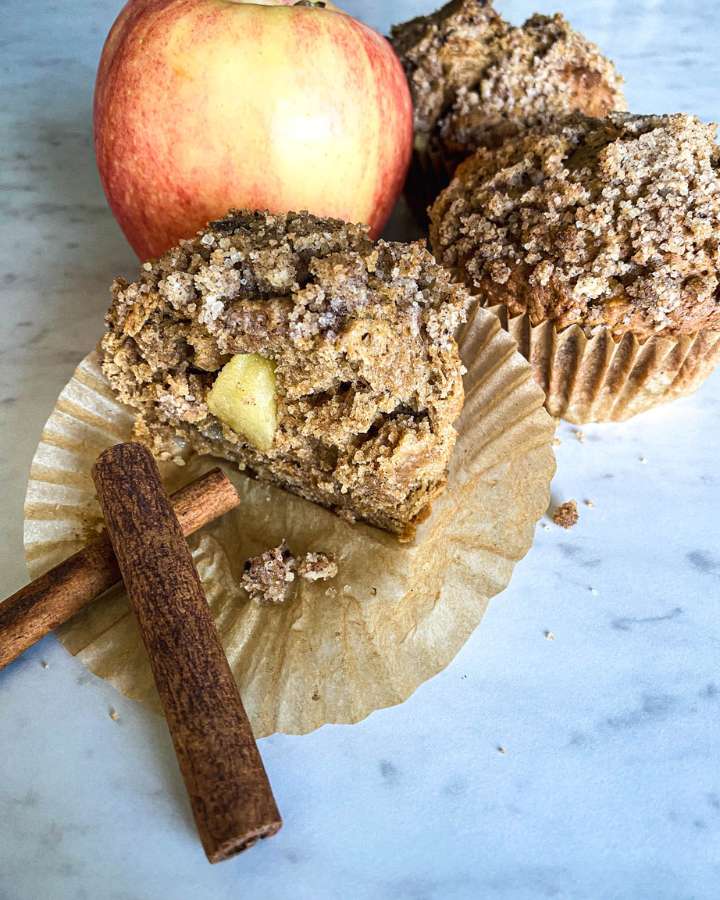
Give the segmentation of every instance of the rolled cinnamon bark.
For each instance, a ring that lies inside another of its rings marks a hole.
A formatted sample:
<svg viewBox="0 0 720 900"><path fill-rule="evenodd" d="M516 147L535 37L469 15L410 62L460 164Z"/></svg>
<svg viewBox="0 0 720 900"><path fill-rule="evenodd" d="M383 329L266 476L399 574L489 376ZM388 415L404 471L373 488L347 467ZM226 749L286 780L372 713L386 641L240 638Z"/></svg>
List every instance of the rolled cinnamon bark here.
<svg viewBox="0 0 720 900"><path fill-rule="evenodd" d="M84 548L0 603L0 670L31 646L56 628L70 619L84 607L121 580L120 573L110 541L105 533ZM239 497L233 485L217 467L172 495L172 502L184 535L189 535L238 505Z"/></svg>
<svg viewBox="0 0 720 900"><path fill-rule="evenodd" d="M163 487L153 457L141 444L120 444L102 453L92 471L108 531L132 606L136 614L203 846L210 862L218 862L275 833L281 826L281 819L243 705L216 630L191 554Z"/></svg>

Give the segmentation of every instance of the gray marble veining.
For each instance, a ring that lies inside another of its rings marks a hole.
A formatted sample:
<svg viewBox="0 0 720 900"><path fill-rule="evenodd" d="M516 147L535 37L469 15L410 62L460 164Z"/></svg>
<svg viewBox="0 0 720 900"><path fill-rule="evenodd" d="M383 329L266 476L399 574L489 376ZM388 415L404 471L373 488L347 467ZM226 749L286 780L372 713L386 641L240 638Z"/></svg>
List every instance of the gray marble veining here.
<svg viewBox="0 0 720 900"><path fill-rule="evenodd" d="M287 824L278 837L236 860L210 869L200 851L164 724L96 679L49 638L0 676L0 899L5 900L202 900L286 900L441 900L561 898L588 900L710 900L720 896L720 531L717 456L720 375L715 375L697 395L622 425L586 426L582 443L571 426L561 425L554 499L577 498L581 522L568 533L543 520L534 547L454 663L401 706L379 712L355 727L329 726L303 738L275 735L261 746ZM27 470L44 420L75 365L101 334L109 280L136 265L104 202L91 155L90 111L94 66L119 3L95 0L35 5L6 0L0 5L0 219L4 230L0 254L0 475L2 491L0 559L3 594L25 581L21 544L22 502ZM718 115L720 6L715 2L655 0L568 0L565 14L612 55L625 75L630 106L641 111L689 110L711 120ZM378 27L433 8L430 2L355 0L344 5ZM555 11L554 1L498 0L501 10L517 22L535 10Z"/></svg>

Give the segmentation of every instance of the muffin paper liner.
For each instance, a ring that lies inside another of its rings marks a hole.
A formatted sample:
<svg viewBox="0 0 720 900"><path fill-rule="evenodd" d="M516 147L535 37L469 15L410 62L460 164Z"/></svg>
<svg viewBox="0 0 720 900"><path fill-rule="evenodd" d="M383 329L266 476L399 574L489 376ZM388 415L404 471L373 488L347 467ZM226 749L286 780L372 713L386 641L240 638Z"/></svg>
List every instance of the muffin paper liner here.
<svg viewBox="0 0 720 900"><path fill-rule="evenodd" d="M219 462L241 493L240 507L188 539L221 637L257 737L277 732L306 733L326 723L355 723L377 709L402 702L427 679L446 667L481 620L489 599L507 587L515 564L531 546L535 523L548 507L550 482L555 466L551 445L554 428L530 368L494 314L477 308L462 337L466 366L466 400L446 490L411 544L400 544L395 537L363 524L351 525L325 509L246 476ZM25 506L25 549L30 574L35 577L77 550L101 529L101 518L89 470L102 449L131 437L134 413L116 400L100 368L98 355L94 352L83 361L61 394L47 423L33 461ZM121 692L160 710L148 661L123 589L116 588L85 609L57 633L64 646L97 675L107 679ZM334 554L340 572L331 582L299 582L296 597L280 607L260 606L249 600L239 585L245 559L278 544L284 537L296 556L313 549ZM188 455L186 466L159 463L166 485L172 491L219 463L214 458Z"/></svg>
<svg viewBox="0 0 720 900"><path fill-rule="evenodd" d="M641 343L635 335L629 334L617 338L606 328L595 329L592 337L588 337L579 325L558 330L550 320L532 327L528 314L511 317L505 305L488 307L517 342L518 349L531 362L536 380L546 394L546 408L550 414L578 424L605 421L622 421L652 407L693 393L711 373L720 360L720 332L706 331L675 337L654 336Z"/></svg>
<svg viewBox="0 0 720 900"><path fill-rule="evenodd" d="M439 152L428 146L424 149L414 149L405 187L405 195L408 203L416 219L421 226L427 228L428 222L428 208L432 205L439 195L448 185L453 176L454 166L447 162Z"/></svg>

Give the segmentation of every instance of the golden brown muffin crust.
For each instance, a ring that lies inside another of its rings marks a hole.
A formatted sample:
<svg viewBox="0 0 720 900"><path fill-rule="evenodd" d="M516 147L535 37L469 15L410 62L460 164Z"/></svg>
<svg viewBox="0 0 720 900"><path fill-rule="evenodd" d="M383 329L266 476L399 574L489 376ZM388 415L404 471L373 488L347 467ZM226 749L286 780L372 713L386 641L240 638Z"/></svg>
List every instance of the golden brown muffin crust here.
<svg viewBox="0 0 720 900"><path fill-rule="evenodd" d="M620 78L613 65L594 44L572 29L561 14L532 16L519 28L502 19L487 0L454 0L439 11L392 28L392 41L406 69L415 105L416 147L438 144L447 159L461 160L479 146L497 146L504 138L527 127L546 123L576 110L600 117L615 109L626 109Z"/></svg>
<svg viewBox="0 0 720 900"><path fill-rule="evenodd" d="M532 324L554 319L559 329L576 322L591 331L594 326L608 326L616 336L631 331L642 340L653 334L690 334L702 328L720 329L718 277L720 270L720 150L715 142L715 127L688 115L638 116L617 113L603 120L574 115L559 123L552 134L536 129L493 150L482 149L460 166L452 183L431 210L431 240L437 259L452 270L487 306L503 302L514 316L528 311Z"/></svg>

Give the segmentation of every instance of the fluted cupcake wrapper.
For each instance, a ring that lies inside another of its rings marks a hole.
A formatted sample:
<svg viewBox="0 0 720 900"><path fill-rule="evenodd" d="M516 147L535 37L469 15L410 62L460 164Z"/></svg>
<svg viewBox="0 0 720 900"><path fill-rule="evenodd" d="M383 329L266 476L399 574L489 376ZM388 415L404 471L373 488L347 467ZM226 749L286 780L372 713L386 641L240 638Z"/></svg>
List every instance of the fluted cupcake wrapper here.
<svg viewBox="0 0 720 900"><path fill-rule="evenodd" d="M654 336L642 342L630 332L616 339L608 328L598 328L589 338L580 326L575 325L559 330L549 321L533 326L528 315L510 316L506 305L487 308L498 316L503 326L514 338L520 351L531 364L536 380L546 393L546 408L550 414L577 424L606 421L622 421L648 409L694 392L711 373L720 360L720 331L705 331L674 337Z"/></svg>
<svg viewBox="0 0 720 900"><path fill-rule="evenodd" d="M428 146L423 149L416 147L413 152L411 163L406 182L405 191L406 199L416 219L421 226L428 227L428 208L434 203L438 196L448 185L452 178L455 166L445 159L440 152Z"/></svg>

